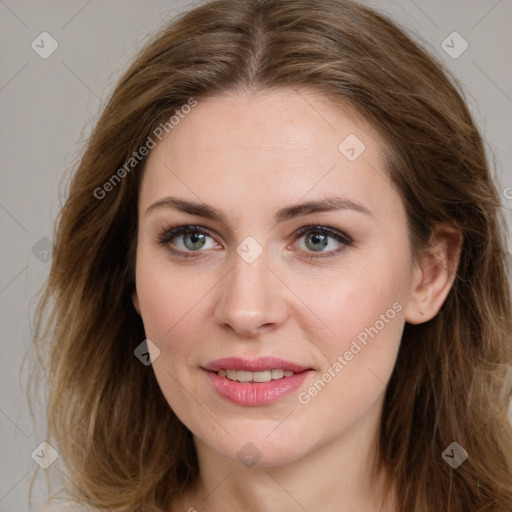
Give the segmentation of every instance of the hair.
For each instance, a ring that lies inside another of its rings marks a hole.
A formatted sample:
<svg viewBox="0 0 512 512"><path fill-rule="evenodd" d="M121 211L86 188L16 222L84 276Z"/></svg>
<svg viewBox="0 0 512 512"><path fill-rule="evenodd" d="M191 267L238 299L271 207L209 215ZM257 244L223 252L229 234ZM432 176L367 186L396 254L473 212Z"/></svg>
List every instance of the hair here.
<svg viewBox="0 0 512 512"><path fill-rule="evenodd" d="M444 222L459 231L463 239L460 259L453 286L439 314L420 326L406 323L395 367L386 390L380 425L375 470L385 475L389 494L395 487L398 512L512 511L512 431L507 415L512 388L508 372L512 362L512 314L504 223L499 196L490 171L482 138L464 101L460 85L439 62L387 17L358 3L344 0L215 0L183 13L149 42L119 80L86 145L56 225L51 271L38 304L34 341L47 382L47 439L57 447L66 469L65 492L74 502L104 511L166 511L183 490L195 487L199 471L192 436L166 402L151 368L142 365L132 352L145 338L142 322L132 303L137 235L137 197L146 157L112 185L113 174L128 162L157 128L188 102L226 93L263 92L282 87L306 87L322 94L334 105L349 105L378 131L386 148L385 168L406 209L413 257L428 246L435 227ZM469 453L467 460L455 470L440 455L454 440ZM113 189L99 198L98 191L110 180Z"/></svg>

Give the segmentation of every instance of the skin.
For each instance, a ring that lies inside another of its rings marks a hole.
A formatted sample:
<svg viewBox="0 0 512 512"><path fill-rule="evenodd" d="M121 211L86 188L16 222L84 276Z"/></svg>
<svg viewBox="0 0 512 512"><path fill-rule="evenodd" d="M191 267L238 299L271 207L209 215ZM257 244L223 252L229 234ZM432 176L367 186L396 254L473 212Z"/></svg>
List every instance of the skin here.
<svg viewBox="0 0 512 512"><path fill-rule="evenodd" d="M312 90L281 89L257 94L246 92L204 99L150 152L140 190L136 280L133 302L144 323L146 336L161 350L152 367L170 407L193 434L200 465L200 479L197 490L187 493L172 510L296 511L376 511L382 491L382 475L373 478L370 471L385 389L394 365L405 321L421 324L437 314L451 286L460 243L449 228L439 228L431 248L418 261L413 261L402 201L385 176L382 140L375 131L347 107L340 110ZM265 355L280 357L315 369L297 391L271 404L252 408L233 404L218 395L200 366L227 355L252 359ZM366 327L373 326L395 303L402 308L352 360L306 405L297 398L328 370ZM276 223L273 215L282 207L340 195L364 206L370 214L350 209L307 214ZM227 223L164 207L147 209L166 195L207 204L223 212ZM342 249L331 257L320 258L307 234L297 236L295 232L305 225L328 226L354 239L348 247L329 237L322 254ZM208 233L204 247L194 251L185 246L183 234L165 245L158 243L158 234L168 226L201 225ZM355 134L367 147L355 161L349 161L337 148L349 134ZM247 263L235 250L248 235L258 241L263 251L253 263ZM262 457L253 468L245 467L236 453L249 442L256 446ZM188 258L171 254L169 246L192 255ZM383 510L394 510L392 500Z"/></svg>

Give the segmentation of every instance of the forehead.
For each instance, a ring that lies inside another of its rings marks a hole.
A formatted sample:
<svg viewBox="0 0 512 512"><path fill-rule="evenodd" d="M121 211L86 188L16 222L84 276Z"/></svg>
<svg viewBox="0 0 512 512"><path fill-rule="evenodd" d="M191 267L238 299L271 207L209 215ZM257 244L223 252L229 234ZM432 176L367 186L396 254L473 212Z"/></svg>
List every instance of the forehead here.
<svg viewBox="0 0 512 512"><path fill-rule="evenodd" d="M181 116L179 122L166 137L169 147L179 146L192 134L196 149L218 153L228 146L230 151L257 152L259 158L263 158L266 153L258 151L263 148L273 156L288 149L294 151L338 152L339 137L353 133L365 139L375 150L380 143L377 135L369 124L348 105L337 105L318 92L310 89L282 88L258 93L224 93L223 95L199 99L197 106L186 115Z"/></svg>
<svg viewBox="0 0 512 512"><path fill-rule="evenodd" d="M357 115L352 108L334 104L316 91L285 88L257 94L228 93L218 96L201 99L157 145L148 156L141 192L141 203L157 199L166 193L180 193L192 199L213 202L218 206L238 201L240 207L271 205L273 199L277 203L298 201L302 198L310 199L330 193L357 195L361 201L379 202L385 194L396 196L385 176L382 142L370 124Z"/></svg>

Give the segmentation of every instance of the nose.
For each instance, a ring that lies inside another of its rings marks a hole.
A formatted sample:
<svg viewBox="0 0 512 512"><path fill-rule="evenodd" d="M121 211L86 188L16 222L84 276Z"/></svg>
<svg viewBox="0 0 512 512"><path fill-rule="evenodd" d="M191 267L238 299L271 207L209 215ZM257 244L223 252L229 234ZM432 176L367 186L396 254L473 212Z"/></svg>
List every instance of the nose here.
<svg viewBox="0 0 512 512"><path fill-rule="evenodd" d="M264 251L254 262L248 263L236 253L234 257L234 264L232 270L224 277L220 290L220 297L215 309L215 319L222 328L232 330L242 337L247 338L252 338L263 332L275 329L284 323L288 315L288 308L284 295L285 291L283 283L276 277L275 272L269 268L267 259Z"/></svg>

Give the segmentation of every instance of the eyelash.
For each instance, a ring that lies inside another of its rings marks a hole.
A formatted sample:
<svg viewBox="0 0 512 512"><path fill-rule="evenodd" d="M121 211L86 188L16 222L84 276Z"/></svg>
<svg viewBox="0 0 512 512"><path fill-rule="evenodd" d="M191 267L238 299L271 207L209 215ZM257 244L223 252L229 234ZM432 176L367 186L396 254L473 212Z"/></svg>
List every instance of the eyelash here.
<svg viewBox="0 0 512 512"><path fill-rule="evenodd" d="M319 233L327 235L343 245L339 248L325 253L319 252L308 251L305 258L309 259L328 258L333 257L353 245L353 240L347 235L335 229L328 226L314 225L309 225L303 227L296 231L294 235L295 241L299 239L304 235L310 233ZM215 240L205 227L194 225L183 225L175 227L168 225L162 229L156 237L157 243L164 246L172 253L184 258L197 257L201 250L195 251L183 251L170 247L169 242L178 235L183 235L191 233L197 233L205 235Z"/></svg>

